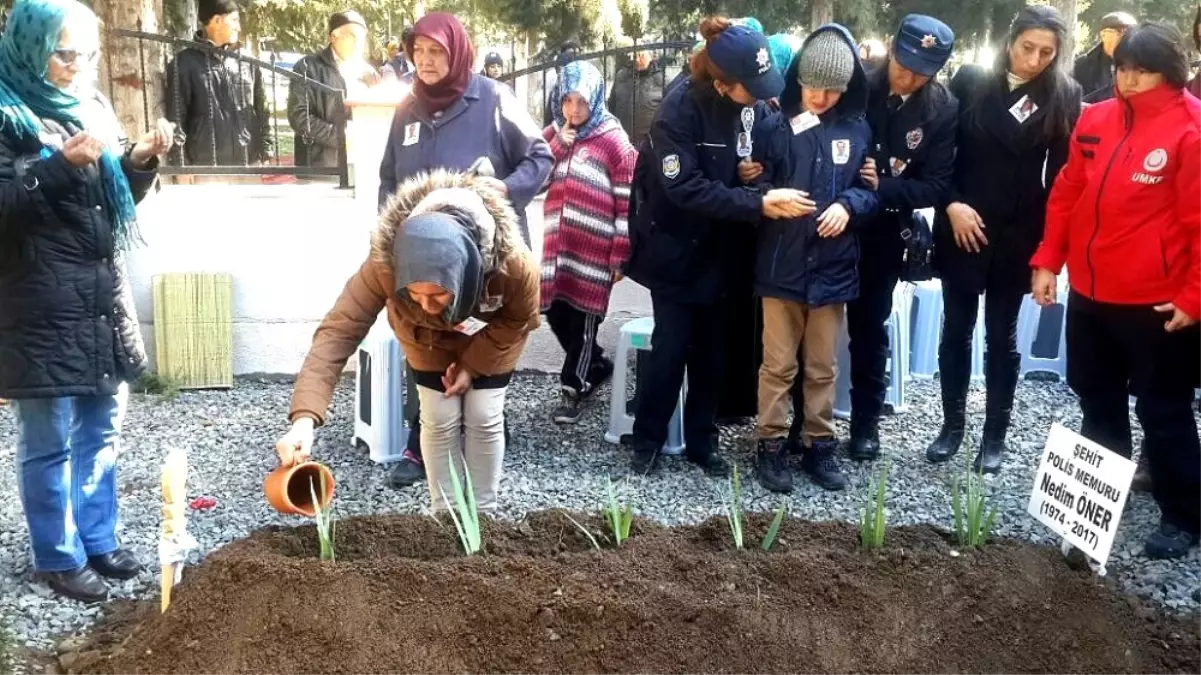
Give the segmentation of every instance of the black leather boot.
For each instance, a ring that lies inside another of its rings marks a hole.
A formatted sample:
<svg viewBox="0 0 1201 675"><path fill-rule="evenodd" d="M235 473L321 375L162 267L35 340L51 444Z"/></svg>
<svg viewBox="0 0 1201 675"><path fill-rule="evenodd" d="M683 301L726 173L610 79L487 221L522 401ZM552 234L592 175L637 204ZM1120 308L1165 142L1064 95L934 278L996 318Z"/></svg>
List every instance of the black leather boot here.
<svg viewBox="0 0 1201 675"><path fill-rule="evenodd" d="M850 428L850 437L847 443L846 452L850 459L858 461L873 461L879 457L881 449L878 433L877 419L870 419L856 418L853 413Z"/></svg>
<svg viewBox="0 0 1201 675"><path fill-rule="evenodd" d="M936 463L943 463L948 461L958 453L962 445L965 435L966 413L966 395L950 400L944 399L944 423L937 437L927 448L926 457L929 462Z"/></svg>
<svg viewBox="0 0 1201 675"><path fill-rule="evenodd" d="M1008 450L1005 444L1005 438L1009 424L1010 415L1008 409L1002 414L998 412L988 416L985 422L980 448L971 468L974 472L986 474L995 474L1000 472L1003 456Z"/></svg>
<svg viewBox="0 0 1201 675"><path fill-rule="evenodd" d="M966 421L966 403L971 374L970 333L968 333L963 344L952 343L945 333L939 354L939 379L943 405L944 420L943 425L937 437L927 448L926 457L929 462L940 463L948 461L958 453L964 440Z"/></svg>
<svg viewBox="0 0 1201 675"><path fill-rule="evenodd" d="M1010 422L1020 366L1020 356L1016 354L1007 354L994 359L991 353L986 353L986 385L987 389L986 416L980 448L972 466L973 471L986 474L995 474L1000 472L1003 457L1007 451L1005 440Z"/></svg>

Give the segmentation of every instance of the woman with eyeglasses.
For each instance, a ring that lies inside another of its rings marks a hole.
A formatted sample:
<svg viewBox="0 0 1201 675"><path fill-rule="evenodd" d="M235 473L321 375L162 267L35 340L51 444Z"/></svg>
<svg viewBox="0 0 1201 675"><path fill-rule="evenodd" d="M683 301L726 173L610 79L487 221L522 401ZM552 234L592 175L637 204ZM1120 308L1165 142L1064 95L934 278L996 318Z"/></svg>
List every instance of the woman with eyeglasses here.
<svg viewBox="0 0 1201 675"><path fill-rule="evenodd" d="M123 257L138 240L135 207L156 179L158 159L171 146L172 130L166 121L129 146L111 106L93 87L99 42L97 17L75 0L17 0L0 41L0 396L14 400L19 436L16 460L19 490L30 534L35 577L63 596L82 601L100 601L108 595L104 578L124 580L136 577L142 568L133 554L117 542L116 456L129 382L141 373L146 361Z"/></svg>

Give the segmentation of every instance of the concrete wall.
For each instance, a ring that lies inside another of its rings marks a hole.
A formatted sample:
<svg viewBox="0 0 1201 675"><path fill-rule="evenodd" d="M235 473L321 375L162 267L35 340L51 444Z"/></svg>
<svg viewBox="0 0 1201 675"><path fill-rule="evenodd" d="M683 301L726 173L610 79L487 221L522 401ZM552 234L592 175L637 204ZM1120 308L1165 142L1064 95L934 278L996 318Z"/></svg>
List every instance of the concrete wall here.
<svg viewBox="0 0 1201 675"><path fill-rule="evenodd" d="M295 373L300 367L316 326L335 300L345 282L367 256L370 233L376 221L372 201L355 200L353 192L324 184L292 185L168 185L146 199L139 209L139 223L147 244L130 255L129 268L144 338L153 357L154 347L152 276L169 272L227 272L234 277L234 373Z"/></svg>
<svg viewBox="0 0 1201 675"><path fill-rule="evenodd" d="M131 253L129 268L144 339L154 361L152 278L161 273L222 272L232 274L234 286L234 374L265 373L291 375L297 373L309 348L314 330L339 294L346 281L368 255L370 231L375 227L375 185L361 188L357 199L353 190L340 190L325 183L298 185L169 185L147 198L139 208L139 223L147 244ZM650 314L649 296L643 288L626 280L615 289L609 319L601 326L601 344L610 349L616 342L618 329L627 319ZM521 369L558 372L564 356L548 327L544 325L531 338L520 365ZM538 199L528 211L536 257L540 255L542 235L542 203Z"/></svg>

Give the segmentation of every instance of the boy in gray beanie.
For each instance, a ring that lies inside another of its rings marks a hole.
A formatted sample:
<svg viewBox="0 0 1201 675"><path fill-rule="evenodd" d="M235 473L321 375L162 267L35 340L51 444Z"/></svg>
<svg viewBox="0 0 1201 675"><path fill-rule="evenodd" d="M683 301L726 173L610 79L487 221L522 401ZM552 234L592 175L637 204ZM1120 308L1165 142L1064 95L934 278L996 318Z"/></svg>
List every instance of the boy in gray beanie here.
<svg viewBox="0 0 1201 675"><path fill-rule="evenodd" d="M842 36L836 32L828 30L816 33L804 46L799 56L798 81L805 89L826 90L842 93L846 91L857 64L855 52Z"/></svg>
<svg viewBox="0 0 1201 675"><path fill-rule="evenodd" d="M783 114L778 130L765 144L768 163L785 156L789 168L786 186L809 194L808 214L798 219L761 222L758 229L755 293L762 299L763 333L763 360L759 375L757 476L765 489L785 493L793 490L793 478L788 459L791 454L801 454L801 469L818 485L828 490L841 490L848 484L834 457L838 445L832 414L836 375L835 350L846 303L857 297L859 282L857 269L858 249L853 223L876 212L878 196L864 184L859 170L869 153L872 133L863 116L866 108L868 85L854 42L845 27L829 24L814 31L790 65L780 101ZM802 433L796 443L790 442L787 418L790 397Z"/></svg>

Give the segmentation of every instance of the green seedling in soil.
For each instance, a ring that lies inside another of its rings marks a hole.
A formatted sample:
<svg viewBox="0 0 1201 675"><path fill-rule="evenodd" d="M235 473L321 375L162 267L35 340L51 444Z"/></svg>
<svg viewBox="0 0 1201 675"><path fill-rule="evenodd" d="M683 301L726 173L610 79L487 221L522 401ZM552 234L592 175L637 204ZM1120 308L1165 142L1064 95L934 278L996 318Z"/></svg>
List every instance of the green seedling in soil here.
<svg viewBox="0 0 1201 675"><path fill-rule="evenodd" d="M633 509L628 504L624 505L619 503L612 481L608 478L607 487L607 504L604 509L604 514L612 532L616 546L621 546L624 541L628 539L634 515Z"/></svg>
<svg viewBox="0 0 1201 675"><path fill-rule="evenodd" d="M314 518L318 536L320 551L320 560L336 561L334 545L335 524L332 518L333 502L322 506L317 494L324 496L327 488L325 476L322 472L319 479L320 493L318 487L317 481L310 479L310 489L312 501L314 508Z"/></svg>
<svg viewBox="0 0 1201 675"><path fill-rule="evenodd" d="M595 550L599 551L601 548L597 540L589 530L571 516L571 515L564 511L563 514L571 523L585 535L593 546Z"/></svg>
<svg viewBox="0 0 1201 675"><path fill-rule="evenodd" d="M730 491L723 497L726 516L736 548L742 551L744 547L743 530L743 516L740 477L737 465L735 465L730 479Z"/></svg>
<svg viewBox="0 0 1201 675"><path fill-rule="evenodd" d="M995 505L989 510L985 483L982 472L974 472L971 467L973 455L970 451L970 445L965 442L966 446L964 454L965 464L963 476L956 475L953 482L952 506L955 535L961 547L979 548L990 539L995 523L997 512Z"/></svg>
<svg viewBox="0 0 1201 675"><path fill-rule="evenodd" d="M477 506L474 495L470 472L464 472L465 488L459 477L453 461L453 457L448 457L448 461L455 502L454 509L447 499L444 491L442 497L455 525L465 554L469 556L480 552L481 546L480 524Z"/></svg>
<svg viewBox="0 0 1201 675"><path fill-rule="evenodd" d="M764 537L761 546L763 551L770 551L774 544L788 508L788 501L786 498L782 500L780 505L776 512L775 516Z"/></svg>
<svg viewBox="0 0 1201 675"><path fill-rule="evenodd" d="M889 466L885 464L880 467L878 474L871 479L866 500L860 514L860 542L864 549L871 550L879 550L883 545L887 524L885 504Z"/></svg>

